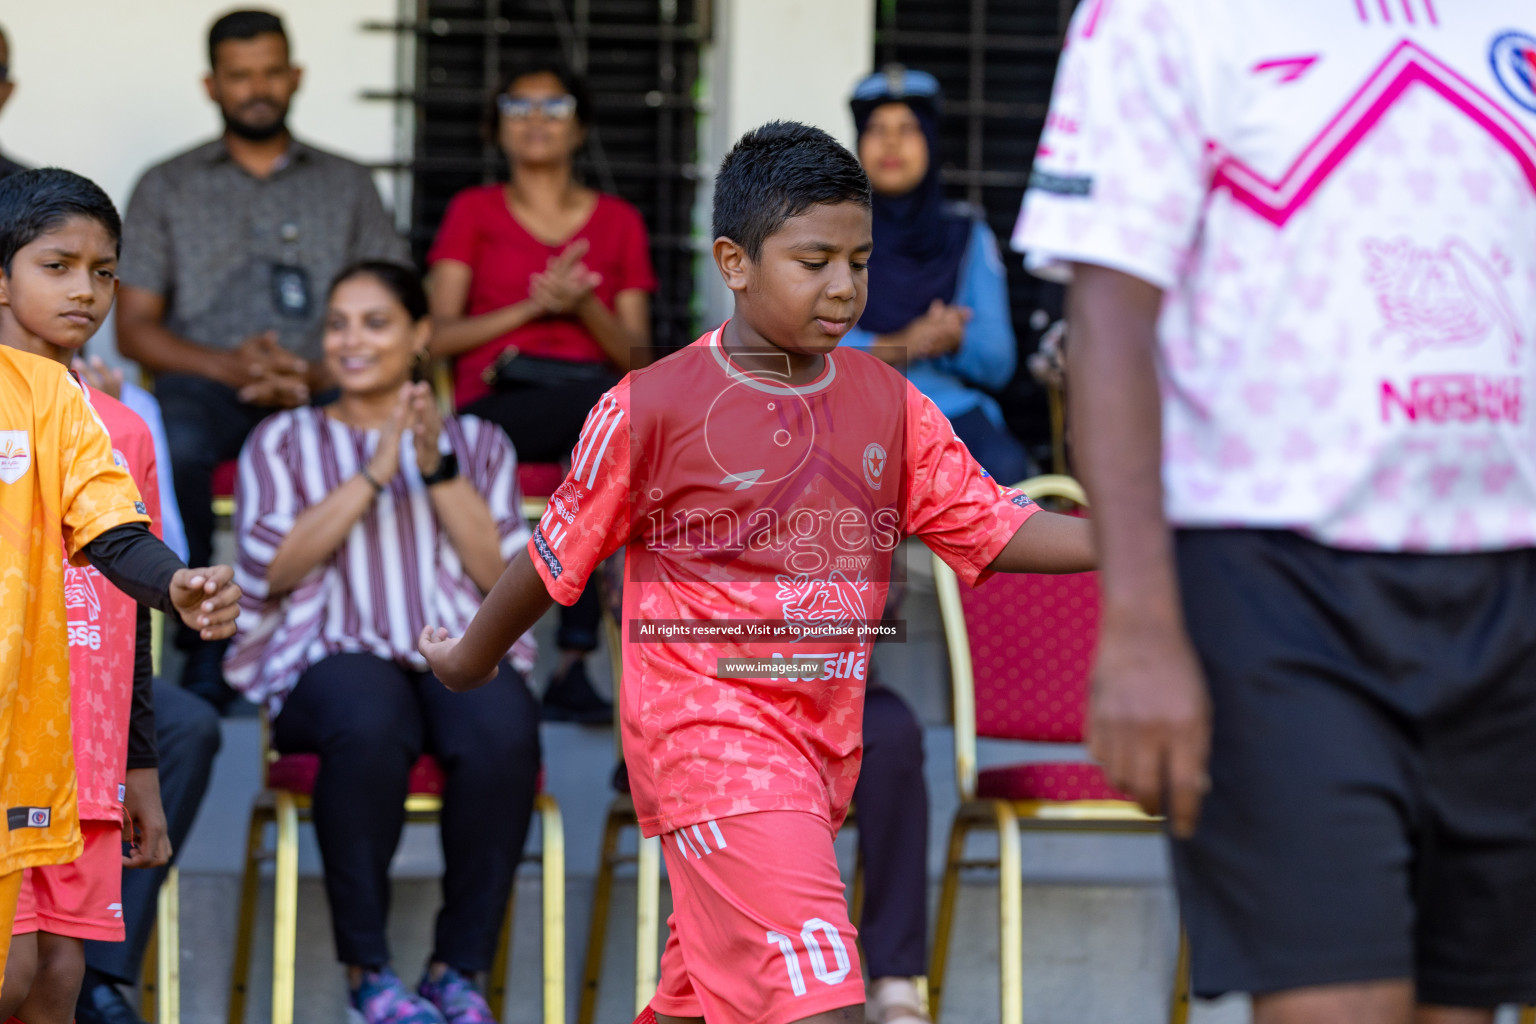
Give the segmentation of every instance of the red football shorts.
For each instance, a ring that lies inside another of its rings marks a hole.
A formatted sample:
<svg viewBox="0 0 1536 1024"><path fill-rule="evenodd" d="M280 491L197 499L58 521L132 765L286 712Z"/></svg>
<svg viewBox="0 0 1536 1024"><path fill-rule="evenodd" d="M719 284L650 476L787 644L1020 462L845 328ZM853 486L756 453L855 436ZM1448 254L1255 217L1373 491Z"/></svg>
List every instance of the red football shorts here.
<svg viewBox="0 0 1536 1024"><path fill-rule="evenodd" d="M103 821L80 821L85 850L75 862L26 869L18 900L14 929L15 935L39 931L86 940L119 942L125 939L121 902L122 860L122 824Z"/></svg>
<svg viewBox="0 0 1536 1024"><path fill-rule="evenodd" d="M682 1017L705 1017L710 1024L786 1024L828 1010L863 1004L865 998L860 961L834 851L834 833L828 821L807 811L754 812L689 826L661 836L673 897L668 940L661 960L660 979L651 1007L658 1013Z"/></svg>

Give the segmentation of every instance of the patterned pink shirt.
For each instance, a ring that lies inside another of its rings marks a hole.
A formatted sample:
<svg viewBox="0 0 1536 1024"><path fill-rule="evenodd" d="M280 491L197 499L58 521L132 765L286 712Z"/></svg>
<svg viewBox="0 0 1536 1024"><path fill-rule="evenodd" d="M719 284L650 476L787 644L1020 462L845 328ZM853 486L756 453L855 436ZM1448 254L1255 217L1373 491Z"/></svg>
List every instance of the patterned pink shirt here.
<svg viewBox="0 0 1536 1024"><path fill-rule="evenodd" d="M746 628L781 622L792 628L880 619L901 537L919 535L970 584L987 578L990 563L1037 507L1017 491L997 485L974 461L937 408L893 369L861 351L837 350L818 379L796 387L744 371L719 348L717 331L652 367L629 375L592 410L572 456L572 468L528 544L534 562L557 601L572 603L603 558L625 549L623 684L620 702L623 743L640 824L649 836L717 818L764 810L809 810L838 825L846 813L860 764L863 698L872 638L759 639ZM726 675L728 661L775 656L803 659L808 668L775 678ZM731 636L668 643L649 631L677 621L743 631Z"/></svg>
<svg viewBox="0 0 1536 1024"><path fill-rule="evenodd" d="M1159 331L1168 514L1177 525L1294 528L1334 546L1391 551L1492 550L1536 545L1536 431L1526 400L1536 383L1536 7L1527 0L1451 3L1440 0L1084 0L1074 20L1014 242L1038 273L1063 275L1069 261L1119 268L1166 290Z"/></svg>

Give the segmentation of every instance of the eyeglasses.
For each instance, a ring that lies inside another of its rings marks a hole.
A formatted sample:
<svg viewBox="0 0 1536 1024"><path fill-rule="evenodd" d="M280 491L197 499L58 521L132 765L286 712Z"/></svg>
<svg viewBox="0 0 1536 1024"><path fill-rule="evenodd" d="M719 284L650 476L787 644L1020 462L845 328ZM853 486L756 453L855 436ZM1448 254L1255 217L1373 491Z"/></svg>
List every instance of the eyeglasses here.
<svg viewBox="0 0 1536 1024"><path fill-rule="evenodd" d="M542 99L521 98L503 94L497 97L497 108L501 116L510 120L525 120L537 112L552 120L567 120L574 116L577 104L575 97L567 95Z"/></svg>

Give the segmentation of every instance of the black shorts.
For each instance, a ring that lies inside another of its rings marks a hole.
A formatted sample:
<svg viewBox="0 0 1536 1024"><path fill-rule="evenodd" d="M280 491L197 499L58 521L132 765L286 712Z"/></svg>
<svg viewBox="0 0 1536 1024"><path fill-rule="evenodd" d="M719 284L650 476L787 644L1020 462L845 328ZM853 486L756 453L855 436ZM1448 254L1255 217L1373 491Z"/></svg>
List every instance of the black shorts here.
<svg viewBox="0 0 1536 1024"><path fill-rule="evenodd" d="M1185 530L1176 535L1177 560L1188 627L1207 674L1213 707L1212 784L1195 837L1172 845L1181 909L1191 942L1194 992L1204 997L1234 991L1261 993L1328 984L1411 977L1420 1003L1465 1007L1536 1001L1536 549L1455 556L1342 552L1280 530Z"/></svg>

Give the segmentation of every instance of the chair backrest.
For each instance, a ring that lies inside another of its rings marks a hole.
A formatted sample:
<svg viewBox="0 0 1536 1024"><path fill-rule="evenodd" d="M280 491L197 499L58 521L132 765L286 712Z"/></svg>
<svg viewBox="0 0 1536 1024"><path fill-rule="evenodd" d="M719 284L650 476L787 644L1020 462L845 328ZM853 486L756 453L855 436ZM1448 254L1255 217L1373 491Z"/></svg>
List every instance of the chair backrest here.
<svg viewBox="0 0 1536 1024"><path fill-rule="evenodd" d="M963 800L975 795L977 737L1064 743L1081 743L1084 733L1089 673L1097 637L1099 602L1096 574L1050 575L999 574L978 588L965 587L942 561L934 557L935 580L951 667L957 778ZM1069 477L1050 475L1030 479L1017 486L1032 498L1061 497L1087 506L1081 487Z"/></svg>

